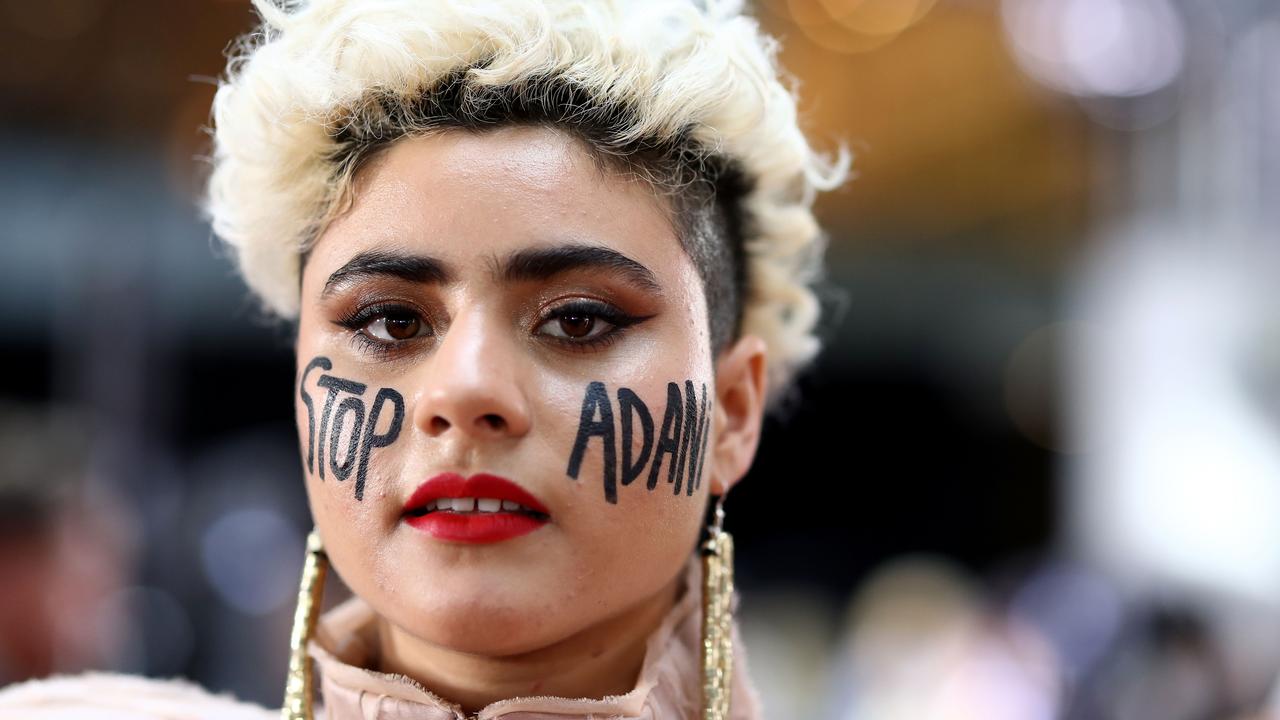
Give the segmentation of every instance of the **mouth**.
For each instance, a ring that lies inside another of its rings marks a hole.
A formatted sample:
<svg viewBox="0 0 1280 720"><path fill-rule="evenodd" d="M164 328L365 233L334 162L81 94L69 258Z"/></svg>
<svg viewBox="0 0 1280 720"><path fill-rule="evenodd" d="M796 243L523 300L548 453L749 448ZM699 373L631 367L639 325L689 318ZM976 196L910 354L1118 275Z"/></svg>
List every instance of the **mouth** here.
<svg viewBox="0 0 1280 720"><path fill-rule="evenodd" d="M532 532L549 522L550 514L540 500L510 480L491 474L479 474L466 478L456 473L443 473L430 479L419 487L405 504L402 517L404 522L440 540L467 543L492 543L510 539Z"/></svg>

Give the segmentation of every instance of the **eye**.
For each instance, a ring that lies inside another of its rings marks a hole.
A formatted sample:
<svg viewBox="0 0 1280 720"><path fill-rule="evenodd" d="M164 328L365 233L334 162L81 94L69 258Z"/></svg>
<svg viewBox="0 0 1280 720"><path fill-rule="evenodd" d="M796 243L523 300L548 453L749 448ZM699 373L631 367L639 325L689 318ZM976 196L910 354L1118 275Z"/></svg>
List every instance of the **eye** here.
<svg viewBox="0 0 1280 720"><path fill-rule="evenodd" d="M608 341L623 329L647 318L633 317L604 302L580 300L557 307L548 312L537 328L538 333L566 344L588 346Z"/></svg>
<svg viewBox="0 0 1280 720"><path fill-rule="evenodd" d="M362 328L366 333L376 339L386 342L392 342L408 340L421 335L424 325L419 317L413 314L399 313L394 314L388 313L371 320Z"/></svg>
<svg viewBox="0 0 1280 720"><path fill-rule="evenodd" d="M595 337L607 332L613 325L590 314L578 312L559 315L544 322L541 328L545 334L562 339L579 340Z"/></svg>
<svg viewBox="0 0 1280 720"><path fill-rule="evenodd" d="M336 321L338 325L352 331L352 340L371 350L387 351L420 337L432 335L432 328L414 308L398 304L376 304L358 310L348 316Z"/></svg>

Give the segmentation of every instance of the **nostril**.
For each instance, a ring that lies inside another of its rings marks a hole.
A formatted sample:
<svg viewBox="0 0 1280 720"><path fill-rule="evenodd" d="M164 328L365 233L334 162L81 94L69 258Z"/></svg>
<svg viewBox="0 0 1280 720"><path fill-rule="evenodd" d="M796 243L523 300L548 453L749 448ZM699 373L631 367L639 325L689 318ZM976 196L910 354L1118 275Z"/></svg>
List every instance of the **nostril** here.
<svg viewBox="0 0 1280 720"><path fill-rule="evenodd" d="M450 423L444 418L440 416L435 416L430 420L431 427L431 431L434 435L438 435L442 434L449 429Z"/></svg>
<svg viewBox="0 0 1280 720"><path fill-rule="evenodd" d="M489 428L493 430L500 431L506 429L506 420L500 415L491 413L483 415L480 419L481 422Z"/></svg>

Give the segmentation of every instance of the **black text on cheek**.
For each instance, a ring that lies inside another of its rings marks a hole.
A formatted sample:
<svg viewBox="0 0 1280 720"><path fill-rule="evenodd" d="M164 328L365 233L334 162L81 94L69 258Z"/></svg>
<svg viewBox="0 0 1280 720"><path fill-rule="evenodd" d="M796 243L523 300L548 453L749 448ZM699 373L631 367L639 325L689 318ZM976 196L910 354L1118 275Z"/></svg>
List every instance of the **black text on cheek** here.
<svg viewBox="0 0 1280 720"><path fill-rule="evenodd" d="M307 411L308 430L306 460L308 472L316 472L318 459L318 476L324 480L327 466L337 480L346 481L354 468L356 475L355 498L362 501L369 460L373 449L390 445L399 435L404 415L404 402L402 396L392 388L379 388L367 410L363 397L367 388L365 384L323 373L316 381L317 386L327 391L319 417L318 428L314 401L306 389L307 378L314 369L331 370L332 364L328 357L318 356L310 361L301 374L299 392ZM388 431L380 434L375 431L388 402L393 413ZM351 431L343 433L348 426Z"/></svg>
<svg viewBox="0 0 1280 720"><path fill-rule="evenodd" d="M699 403L693 381L685 379L683 395L679 384L668 382L666 409L655 441L654 420L647 406L634 391L625 387L617 389L617 414L604 382L590 382L584 394L579 425L566 472L570 478L577 480L585 456L594 437L600 438L604 495L608 502L616 504L619 469L623 486L629 485L643 474L648 465L646 488L652 492L656 487L660 476L664 475L676 495L683 488L689 497L699 488L708 435L708 398L706 384L701 385L702 396ZM640 434L641 448L633 457L633 450L637 429ZM618 462L619 438L621 447L621 468Z"/></svg>

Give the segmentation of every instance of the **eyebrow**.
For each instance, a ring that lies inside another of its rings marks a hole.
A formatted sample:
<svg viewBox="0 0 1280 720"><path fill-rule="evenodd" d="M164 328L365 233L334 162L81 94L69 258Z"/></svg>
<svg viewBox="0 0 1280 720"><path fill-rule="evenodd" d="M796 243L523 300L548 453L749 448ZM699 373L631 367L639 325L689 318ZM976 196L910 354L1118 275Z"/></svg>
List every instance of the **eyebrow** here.
<svg viewBox="0 0 1280 720"><path fill-rule="evenodd" d="M661 286L654 273L645 266L620 252L606 246L569 244L544 248L530 248L517 251L493 267L493 274L508 282L526 282L544 280L572 271L583 270L598 270L617 274L646 291L661 293ZM328 297L342 286L357 280L379 277L392 277L412 282L446 285L454 282L455 274L444 261L429 256L385 251L365 251L356 255L329 276L321 293L321 298Z"/></svg>
<svg viewBox="0 0 1280 720"><path fill-rule="evenodd" d="M500 273L504 280L514 282L544 280L569 271L588 269L600 270L620 275L642 289L656 293L662 290L653 272L642 264L611 248L595 245L562 245L548 248L530 248L515 252L508 257L502 267Z"/></svg>
<svg viewBox="0 0 1280 720"><path fill-rule="evenodd" d="M330 275L321 293L322 298L327 297L341 286L357 280L378 277L392 277L418 283L447 284L453 280L453 275L445 263L433 257L383 251L366 251L356 255Z"/></svg>

